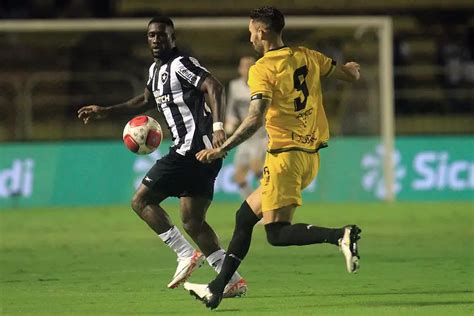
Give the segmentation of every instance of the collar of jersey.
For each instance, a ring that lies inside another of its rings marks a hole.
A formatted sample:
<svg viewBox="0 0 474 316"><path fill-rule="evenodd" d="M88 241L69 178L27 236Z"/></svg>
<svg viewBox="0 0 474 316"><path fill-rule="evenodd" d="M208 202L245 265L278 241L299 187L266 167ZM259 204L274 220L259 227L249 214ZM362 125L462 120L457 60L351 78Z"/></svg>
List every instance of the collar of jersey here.
<svg viewBox="0 0 474 316"><path fill-rule="evenodd" d="M160 64L162 65L167 64L171 61L172 61L181 54L177 47L174 47L174 49L173 47L170 55L169 58L165 61L164 62L160 60Z"/></svg>
<svg viewBox="0 0 474 316"><path fill-rule="evenodd" d="M279 52L284 49L286 48L290 48L286 45L284 45L282 46L277 48L269 49L265 54L265 55L269 53L275 52Z"/></svg>
<svg viewBox="0 0 474 316"><path fill-rule="evenodd" d="M289 50L289 47L285 45L280 47L270 49L266 52L264 56L268 56L270 54L276 54L280 53L288 48Z"/></svg>

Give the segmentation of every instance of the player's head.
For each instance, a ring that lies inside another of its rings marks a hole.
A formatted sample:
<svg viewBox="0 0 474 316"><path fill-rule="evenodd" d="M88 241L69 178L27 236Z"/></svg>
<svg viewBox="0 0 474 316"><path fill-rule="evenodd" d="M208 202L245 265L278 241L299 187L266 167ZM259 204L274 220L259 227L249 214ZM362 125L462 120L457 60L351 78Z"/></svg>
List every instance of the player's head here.
<svg viewBox="0 0 474 316"><path fill-rule="evenodd" d="M247 81L248 77L249 68L254 64L255 64L256 59L254 57L250 56L242 56L240 59L239 65L238 68L239 75Z"/></svg>
<svg viewBox="0 0 474 316"><path fill-rule="evenodd" d="M273 7L267 6L255 9L250 12L250 21L249 26L250 36L250 40L256 51L263 54L264 52L264 41L271 41L277 38L281 38L281 34L283 29L285 25L284 17L282 13L277 9Z"/></svg>
<svg viewBox="0 0 474 316"><path fill-rule="evenodd" d="M176 40L174 32L174 25L172 21L169 17L165 16L156 16L151 19L148 24L148 30L147 34L148 42L150 49L154 58L162 60L167 58L170 54L172 49L176 46Z"/></svg>

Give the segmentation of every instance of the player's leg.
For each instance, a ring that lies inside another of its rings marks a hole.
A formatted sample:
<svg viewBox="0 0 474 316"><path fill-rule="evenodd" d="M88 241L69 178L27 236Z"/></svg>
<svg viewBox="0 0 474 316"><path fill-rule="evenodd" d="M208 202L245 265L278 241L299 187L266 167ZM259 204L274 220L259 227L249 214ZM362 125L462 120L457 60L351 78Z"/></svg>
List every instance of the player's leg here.
<svg viewBox="0 0 474 316"><path fill-rule="evenodd" d="M251 187L247 180L247 176L249 171L249 163L251 146L250 144L246 144L238 147L235 154L234 159L234 180L238 186L240 194L242 199L246 199L252 192Z"/></svg>
<svg viewBox="0 0 474 316"><path fill-rule="evenodd" d="M236 214L235 226L232 238L230 243L220 272L216 278L208 284L199 284L185 283L184 287L193 295L197 298L206 303L206 306L212 309L216 308L220 303L223 296L224 290L229 281L237 270L240 264L245 257L249 250L252 236L253 228L257 222L261 219L261 189L259 186L242 204Z"/></svg>
<svg viewBox="0 0 474 316"><path fill-rule="evenodd" d="M349 272L355 272L358 266L357 241L359 237L360 229L354 225L350 225L340 228L327 228L305 223L291 224L296 206L301 205L301 190L307 186L315 177L319 167L319 155L296 152L280 154L277 159L271 159L267 160L268 172L268 179L272 173L271 181L264 181L262 204L264 222L268 242L274 246L308 245L312 244L329 243L341 247L344 253ZM345 243L349 249L345 249Z"/></svg>
<svg viewBox="0 0 474 316"><path fill-rule="evenodd" d="M220 247L218 237L214 231L206 221L205 218L209 205L210 206L211 200L201 197L183 197L179 200L181 201L181 217L184 228L205 255L210 266L218 273L221 271L222 265L226 254L225 250ZM224 297L233 297L245 294L247 287L245 280L236 271L228 281L224 290Z"/></svg>
<svg viewBox="0 0 474 316"><path fill-rule="evenodd" d="M253 147L249 164L250 171L252 172L258 182L261 180L263 173L263 169L265 161L266 151L268 140L265 136L264 138L260 139L255 142L255 146ZM256 224L263 225L263 218Z"/></svg>
<svg viewBox="0 0 474 316"><path fill-rule="evenodd" d="M173 225L167 213L160 205L163 200L170 196L178 196L181 189L176 174L183 168L181 160L170 154L168 154L156 162L154 166L150 169L144 178L141 185L135 194L132 200L132 207L137 214L156 232L166 245L172 249L177 254L178 260L178 265L172 280L167 286L173 288L186 279L204 260L204 256L191 245L181 233L177 227Z"/></svg>
<svg viewBox="0 0 474 316"><path fill-rule="evenodd" d="M184 229L199 247L206 257L207 256L222 248L219 246L218 237L205 220L206 213L211 203L210 199L202 197L185 196L180 198L180 214Z"/></svg>
<svg viewBox="0 0 474 316"><path fill-rule="evenodd" d="M157 234L161 234L171 229L173 225L170 218L163 208L161 208L160 204L167 196L159 192L155 192L144 185L142 183L133 196L131 204L132 208L142 220L146 222L152 230L154 230Z"/></svg>
<svg viewBox="0 0 474 316"><path fill-rule="evenodd" d="M289 205L275 210L267 211L263 212L263 218L268 241L271 245L276 246L306 245L322 243L329 243L335 245L339 245L339 240L344 236L344 228L328 228L315 226L311 224L304 223L290 224L297 205Z"/></svg>
<svg viewBox="0 0 474 316"><path fill-rule="evenodd" d="M248 166L240 164L235 164L234 171L234 180L238 186L239 188L239 192L242 199L245 199L251 194L252 190L250 185L247 180L247 177L249 170Z"/></svg>
<svg viewBox="0 0 474 316"><path fill-rule="evenodd" d="M263 212L264 223L268 241L271 245L276 246L306 245L324 243L329 243L340 247L345 257L347 271L350 273L356 272L359 267L359 258L357 247L357 242L360 238L359 234L361 233L360 228L355 225L347 225L341 228L332 228L320 227L305 223L290 224L296 206L291 205L277 210Z"/></svg>
<svg viewBox="0 0 474 316"><path fill-rule="evenodd" d="M164 194L150 189L141 183L132 200L132 208L149 226L153 230L154 230L167 246L171 248L176 254L178 258L178 266L171 282L168 287L173 288L183 281L202 263L203 257L199 252L195 251L193 247L185 238L181 233L178 228L173 225L170 218L164 209L160 206L160 202L164 200L167 196Z"/></svg>

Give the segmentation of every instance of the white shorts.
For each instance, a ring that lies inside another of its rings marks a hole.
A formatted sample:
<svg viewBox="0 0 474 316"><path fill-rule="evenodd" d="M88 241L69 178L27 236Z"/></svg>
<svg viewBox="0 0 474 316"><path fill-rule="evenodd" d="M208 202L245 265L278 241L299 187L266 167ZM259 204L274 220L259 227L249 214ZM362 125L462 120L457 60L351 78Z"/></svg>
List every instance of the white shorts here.
<svg viewBox="0 0 474 316"><path fill-rule="evenodd" d="M250 167L252 161L260 161L262 165L264 161L267 148L268 142L267 138L255 138L253 137L238 146L234 158L234 165L239 166L246 167Z"/></svg>

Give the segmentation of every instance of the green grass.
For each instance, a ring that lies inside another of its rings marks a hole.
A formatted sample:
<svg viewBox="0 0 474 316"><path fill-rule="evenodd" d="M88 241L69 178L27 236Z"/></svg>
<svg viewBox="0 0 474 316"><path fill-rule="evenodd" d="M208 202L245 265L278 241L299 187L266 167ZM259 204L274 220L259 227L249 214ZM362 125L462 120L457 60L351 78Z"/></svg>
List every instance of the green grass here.
<svg viewBox="0 0 474 316"><path fill-rule="evenodd" d="M393 205L379 204L307 204L298 210L294 221L326 226L338 226L356 222L363 230L360 246L361 270L357 275L346 274L342 256L336 247L328 245L276 248L266 244L263 226L256 226L251 249L240 270L249 283L249 291L247 297L224 300L216 312L225 315L436 315L474 315L474 207L468 203L398 203ZM134 315L145 314L194 315L211 313L182 289L170 290L166 288L176 266L175 256L127 206L112 207L5 210L0 212L1 253L0 258L0 315ZM239 204L213 203L208 215L209 221L221 237L223 246L227 246L233 229L234 213ZM207 282L215 275L206 264L190 278L196 282ZM167 208L177 224L177 203L168 203Z"/></svg>

